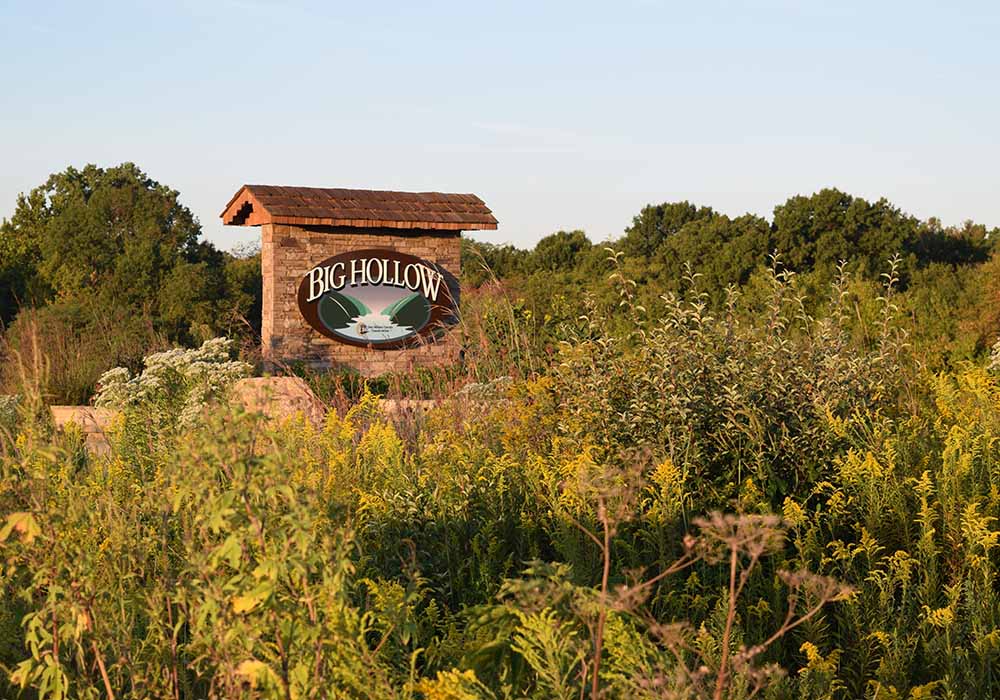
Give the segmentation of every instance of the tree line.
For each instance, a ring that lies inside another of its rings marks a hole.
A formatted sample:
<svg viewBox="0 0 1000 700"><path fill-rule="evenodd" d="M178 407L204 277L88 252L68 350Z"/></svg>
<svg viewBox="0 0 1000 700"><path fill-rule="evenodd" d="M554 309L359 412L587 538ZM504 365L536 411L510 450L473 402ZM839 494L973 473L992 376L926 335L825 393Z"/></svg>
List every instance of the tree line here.
<svg viewBox="0 0 1000 700"><path fill-rule="evenodd" d="M581 297L591 297L608 308L617 302L608 257L636 287L637 303L652 313L663 310L663 294L684 292L694 284L714 308L723 307L729 290L740 288L751 302L767 268L794 272L799 289L820 290L845 271L871 283L867 296L877 295L878 283L894 257L912 337L943 363L982 355L1000 332L1000 271L996 243L1000 230L971 222L946 228L938 219L920 220L883 199L872 202L831 188L812 194L795 196L776 206L771 221L751 213L734 217L685 201L644 206L617 240L594 244L582 230L553 232L530 249L467 240L463 241L463 284L471 291L495 280L510 292L543 343L552 339L548 329L577 318ZM259 253L222 251L203 239L200 223L175 190L154 180L133 163L111 167L70 167L18 198L13 213L0 224L0 316L7 353L31 354L29 338L38 336L50 354L51 393L63 401L86 402L100 373L114 365L137 367L146 353L178 344L189 346L220 334L240 339L251 356L259 340L261 299ZM0 387L17 379L0 376Z"/></svg>
<svg viewBox="0 0 1000 700"><path fill-rule="evenodd" d="M664 294L703 293L711 309L722 309L733 290L741 290L745 312L752 313L767 293L764 281L768 269L795 276L795 287L809 298L810 313L824 314L822 295L815 295L842 274L851 274L855 291L872 303L893 260L897 286L911 335L935 365L984 355L1000 333L1000 259L997 245L1000 229L968 221L959 226L944 226L939 219L918 220L883 198L873 202L831 188L809 195L798 195L775 207L771 221L750 213L734 217L686 201L644 206L619 239L593 244L583 231L560 231L541 239L532 250L468 240L464 242L463 275L473 286L493 280L502 282L539 324L568 321L580 306L572 300L590 295L610 307L618 301L609 279L609 259L615 259L622 275L635 282L637 301L653 316L664 310Z"/></svg>

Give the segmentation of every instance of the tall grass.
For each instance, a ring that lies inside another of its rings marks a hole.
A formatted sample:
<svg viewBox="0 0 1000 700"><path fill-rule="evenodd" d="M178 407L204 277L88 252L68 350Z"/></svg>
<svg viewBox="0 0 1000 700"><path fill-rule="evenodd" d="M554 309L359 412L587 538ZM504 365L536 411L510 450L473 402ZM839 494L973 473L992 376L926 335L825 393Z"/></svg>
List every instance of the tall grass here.
<svg viewBox="0 0 1000 700"><path fill-rule="evenodd" d="M0 335L0 394L18 393L24 369L31 372L31 383L38 385L46 402L53 404L87 404L95 392L98 378L111 367L122 366L139 369L145 355L170 347L166 338L156 332L151 323L122 310L55 306L41 309L23 308L14 323Z"/></svg>
<svg viewBox="0 0 1000 700"><path fill-rule="evenodd" d="M439 402L417 425L400 426L366 389L318 428L301 418L275 424L215 401L188 430L150 430L145 417L164 407L128 402L105 457L82 454L78 436L32 429L29 415L14 428L0 459L3 663L9 688L45 698L592 698L959 698L996 696L1000 661L1000 527L1000 374L985 362L935 375L921 370L898 327L891 276L869 315L846 276L826 295L824 316L813 317L787 274L766 277L768 294L753 316L739 313L739 297L715 314L697 293L663 299L663 315L643 313L620 278L623 313L612 323L595 304L580 323L568 324L550 361L513 305L471 319L463 332L482 343L474 366L445 387L480 379L492 394ZM521 350L496 353L510 333L520 333Z"/></svg>

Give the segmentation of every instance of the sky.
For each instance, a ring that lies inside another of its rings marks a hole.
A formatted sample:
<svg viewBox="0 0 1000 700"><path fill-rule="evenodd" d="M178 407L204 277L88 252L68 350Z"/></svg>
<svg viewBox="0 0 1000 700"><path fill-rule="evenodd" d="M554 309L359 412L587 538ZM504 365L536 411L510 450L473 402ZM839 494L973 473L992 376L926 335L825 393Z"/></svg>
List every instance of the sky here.
<svg viewBox="0 0 1000 700"><path fill-rule="evenodd" d="M967 219L1000 227L1000 2L788 2L659 2L652 0L601 2L272 2L268 0L89 2L0 2L0 217L11 216L18 196L70 165L136 163L152 178L179 191L209 240L226 249L256 242L259 229L222 226L218 214L242 183L477 193L500 220L499 230L470 234L479 240L528 246L556 230L584 229L594 242L618 237L644 204L687 199L735 216L749 211L766 217L788 197L834 186L867 199L884 196L906 212L956 225Z"/></svg>

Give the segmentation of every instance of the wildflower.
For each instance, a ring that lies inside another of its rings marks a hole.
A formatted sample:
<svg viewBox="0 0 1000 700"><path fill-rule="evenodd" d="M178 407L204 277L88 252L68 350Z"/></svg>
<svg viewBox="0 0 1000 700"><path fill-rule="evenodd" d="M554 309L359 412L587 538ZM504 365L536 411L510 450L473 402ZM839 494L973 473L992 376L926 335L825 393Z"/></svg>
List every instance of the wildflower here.
<svg viewBox="0 0 1000 700"><path fill-rule="evenodd" d="M225 338L215 338L205 342L197 349L173 349L148 356L144 361L145 369L134 377L126 368L118 367L105 372L99 380L100 389L95 401L95 406L122 409L136 409L142 407L148 410L159 409L165 420L176 420L179 425L189 425L196 419L209 401L223 395L233 383L250 374L250 364L229 359L233 341Z"/></svg>

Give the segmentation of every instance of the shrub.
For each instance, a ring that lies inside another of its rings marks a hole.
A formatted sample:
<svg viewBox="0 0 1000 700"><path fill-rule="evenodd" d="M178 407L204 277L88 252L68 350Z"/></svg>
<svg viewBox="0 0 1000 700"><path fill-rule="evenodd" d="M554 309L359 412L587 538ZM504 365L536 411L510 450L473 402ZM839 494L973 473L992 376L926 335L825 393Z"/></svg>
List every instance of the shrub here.
<svg viewBox="0 0 1000 700"><path fill-rule="evenodd" d="M247 368L229 360L224 340L150 359L143 374L113 373L101 399L124 410L108 455L82 455L73 437L21 431L0 458L0 554L3 572L0 660L12 685L42 698L493 698L782 698L991 697L997 694L1000 542L1000 375L983 362L933 374L918 367L900 331L892 285L869 299L845 276L823 304L800 297L794 278L772 272L761 279L768 294L756 317L740 317L736 296L721 313L711 312L697 292L664 299L662 317L643 312L623 274L615 279L622 310L616 322L604 322L598 305L582 322L567 322L551 363L531 375L464 376L483 383L430 411L416 426L397 426L363 385L357 403L317 427L300 418L270 425L226 405L224 387Z"/></svg>
<svg viewBox="0 0 1000 700"><path fill-rule="evenodd" d="M15 395L0 395L0 437L4 438L8 438L16 433L19 415L19 410L20 404L19 397Z"/></svg>
<svg viewBox="0 0 1000 700"><path fill-rule="evenodd" d="M104 308L97 304L68 302L55 304L39 309L22 309L16 320L0 338L0 391L21 392L23 382L39 385L46 403L76 405L89 403L101 375L110 368L120 365L134 370L141 366L143 357L165 347L165 341L140 314L121 308Z"/></svg>
<svg viewBox="0 0 1000 700"><path fill-rule="evenodd" d="M251 367L247 363L230 359L233 342L225 338L215 338L204 342L198 349L174 349L151 355L145 359L144 368L140 374L132 375L127 368L117 367L107 371L99 379L99 391L95 399L96 406L138 413L162 427L190 427L211 399L224 398L228 390L236 381L250 375Z"/></svg>

